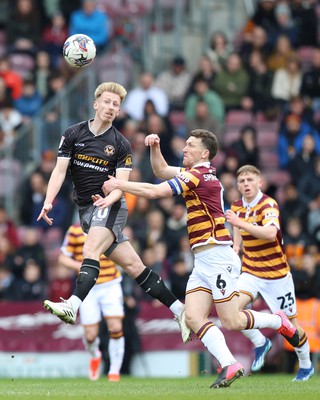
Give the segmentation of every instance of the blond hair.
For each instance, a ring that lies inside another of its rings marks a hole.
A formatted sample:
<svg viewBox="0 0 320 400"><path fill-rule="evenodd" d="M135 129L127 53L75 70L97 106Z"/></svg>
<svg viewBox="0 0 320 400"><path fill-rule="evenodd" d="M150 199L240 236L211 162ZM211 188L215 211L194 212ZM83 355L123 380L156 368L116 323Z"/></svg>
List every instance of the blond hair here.
<svg viewBox="0 0 320 400"><path fill-rule="evenodd" d="M127 92L125 88L121 85L117 83L113 82L102 82L96 89L94 93L95 99L99 98L102 94L104 92L110 92L119 95L122 103L125 98L127 93Z"/></svg>
<svg viewBox="0 0 320 400"><path fill-rule="evenodd" d="M261 175L261 171L256 167L252 165L244 165L239 168L236 173L236 176L239 177L239 175L247 173L251 173L256 175L260 177Z"/></svg>

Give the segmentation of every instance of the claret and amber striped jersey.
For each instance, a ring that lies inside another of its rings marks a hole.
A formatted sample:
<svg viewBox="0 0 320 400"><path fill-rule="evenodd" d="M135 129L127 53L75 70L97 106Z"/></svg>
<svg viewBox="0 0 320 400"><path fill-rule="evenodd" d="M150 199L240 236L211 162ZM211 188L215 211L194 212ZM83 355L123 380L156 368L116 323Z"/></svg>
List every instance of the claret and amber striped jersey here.
<svg viewBox="0 0 320 400"><path fill-rule="evenodd" d="M72 258L75 260L82 262L83 257L82 252L86 237L81 228L80 224L72 224L69 228L65 235L63 243L61 248L61 252L67 256ZM116 267L113 261L109 260L108 258L101 254L100 261L100 271L99 276L97 280L96 284L107 282L120 277L121 275L120 271Z"/></svg>
<svg viewBox="0 0 320 400"><path fill-rule="evenodd" d="M272 241L263 239L258 239L242 229L240 231L243 243L242 272L246 272L264 279L276 279L281 278L287 275L290 269L283 247L283 241L280 223L279 207L276 201L267 195L260 192L257 198L249 204L245 204L243 199L236 200L232 205L231 208L239 217L249 223L259 226L275 225L278 229L276 238Z"/></svg>
<svg viewBox="0 0 320 400"><path fill-rule="evenodd" d="M232 239L228 230L225 225L226 220L223 209L223 188L215 173L215 169L208 163L203 163L191 168L182 168L177 176L168 181L174 195L178 195L182 194L185 200L187 209L187 225L190 244L191 248L213 243L224 244L232 244Z"/></svg>

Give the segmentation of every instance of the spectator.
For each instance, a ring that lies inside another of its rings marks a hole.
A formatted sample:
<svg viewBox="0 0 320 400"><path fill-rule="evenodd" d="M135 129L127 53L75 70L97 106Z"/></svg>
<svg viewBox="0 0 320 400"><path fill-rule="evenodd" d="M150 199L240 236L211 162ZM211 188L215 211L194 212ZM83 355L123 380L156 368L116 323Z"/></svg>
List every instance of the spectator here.
<svg viewBox="0 0 320 400"><path fill-rule="evenodd" d="M320 266L317 262L317 258L313 255L306 251L302 258L301 265L299 269L292 269L292 275L294 280L296 292L296 296L301 299L308 299L312 297L320 298Z"/></svg>
<svg viewBox="0 0 320 400"><path fill-rule="evenodd" d="M253 52L261 54L261 59L265 60L270 54L271 48L272 48L268 42L268 38L267 33L263 27L259 26L255 26L252 31L250 35L248 35L242 43L240 47L239 54L240 54L245 66L248 67L250 64L250 59Z"/></svg>
<svg viewBox="0 0 320 400"><path fill-rule="evenodd" d="M274 71L278 69L287 67L288 60L296 55L296 54L290 42L289 38L285 35L279 35L274 46L272 51L270 55L267 59L267 66L269 70Z"/></svg>
<svg viewBox="0 0 320 400"><path fill-rule="evenodd" d="M287 115L285 120L284 127L280 130L279 134L278 149L279 163L281 168L287 168L289 161L294 158L297 152L301 151L302 147L303 140L306 135L312 135L314 139L315 143L315 150L317 154L320 154L320 137L319 132L306 123L301 121L301 119L298 115L292 114Z"/></svg>
<svg viewBox="0 0 320 400"><path fill-rule="evenodd" d="M296 96L291 97L288 103L284 108L282 111L281 118L281 125L284 126L287 115L292 114L296 115L300 117L302 122L304 122L310 125L310 126L314 126L314 114L312 109L306 104L305 103L300 95Z"/></svg>
<svg viewBox="0 0 320 400"><path fill-rule="evenodd" d="M4 263L0 263L0 302L3 301L14 301L16 300L18 295L18 291L16 289L15 280L14 276L10 271L10 270Z"/></svg>
<svg viewBox="0 0 320 400"><path fill-rule="evenodd" d="M151 166L149 154L146 147L144 142L146 135L143 131L137 131L131 142L132 144L133 168L138 168L140 175L139 180L143 179L144 181L152 183L154 179L154 177ZM132 175L131 178L132 181Z"/></svg>
<svg viewBox="0 0 320 400"><path fill-rule="evenodd" d="M64 15L60 12L56 12L51 18L50 22L44 29L42 37L43 48L49 55L52 64L54 68L58 68L62 58L62 48L64 43L68 37L68 29Z"/></svg>
<svg viewBox="0 0 320 400"><path fill-rule="evenodd" d="M284 243L285 253L287 257L289 263L291 267L296 269L300 269L302 264L302 259L304 252L305 247L311 242L308 236L304 231L301 219L296 217L289 217L285 227Z"/></svg>
<svg viewBox="0 0 320 400"><path fill-rule="evenodd" d="M273 75L268 69L265 61L261 53L255 50L249 56L248 64L249 80L249 85L247 93L241 100L241 105L244 110L251 111L255 113L260 112L264 113L266 118L275 118L275 106L271 94L271 90Z"/></svg>
<svg viewBox="0 0 320 400"><path fill-rule="evenodd" d="M163 152L169 161L175 158L172 151L170 143L171 143L173 132L169 130L168 129L166 122L164 118L157 114L153 114L149 116L145 127L147 132L152 132L160 136L163 146L162 144Z"/></svg>
<svg viewBox="0 0 320 400"><path fill-rule="evenodd" d="M13 98L11 94L12 92L11 90L7 85L4 78L0 72L0 108L2 108L3 104L4 104L11 101L12 103L13 99Z"/></svg>
<svg viewBox="0 0 320 400"><path fill-rule="evenodd" d="M40 301L45 299L46 289L46 285L45 281L41 277L41 268L37 262L32 259L28 259L23 270L22 279L17 281L16 285L16 289L18 294L18 301Z"/></svg>
<svg viewBox="0 0 320 400"><path fill-rule="evenodd" d="M292 47L296 48L298 44L298 31L297 27L294 22L289 4L283 2L279 2L275 8L275 16L278 27L276 29L271 40L273 45L276 43L277 38L281 35L286 35L290 41Z"/></svg>
<svg viewBox="0 0 320 400"><path fill-rule="evenodd" d="M210 88L207 82L204 78L200 77L194 82L194 93L190 94L186 99L185 106L185 113L187 120L191 120L196 117L197 105L199 100L203 101L207 104L208 110L210 115L214 118L220 123L224 123L225 110L224 103L222 97L216 92Z"/></svg>
<svg viewBox="0 0 320 400"><path fill-rule="evenodd" d="M233 51L233 47L226 36L224 32L220 31L216 31L212 33L210 40L210 46L206 53L206 54L210 59L213 65L214 71L220 71L225 68L227 58L232 51Z"/></svg>
<svg viewBox="0 0 320 400"><path fill-rule="evenodd" d="M172 260L176 254L181 238L187 234L187 223L186 210L183 204L178 203L173 206L171 211L170 216L166 219L165 224L164 236L168 247L168 257Z"/></svg>
<svg viewBox="0 0 320 400"><path fill-rule="evenodd" d="M184 260L178 257L173 263L170 270L169 274L169 278L171 290L176 296L176 297L182 301L184 301L187 282L189 278L190 273Z"/></svg>
<svg viewBox="0 0 320 400"><path fill-rule="evenodd" d="M315 149L315 143L313 135L306 135L303 139L302 146L301 150L289 161L288 168L291 178L291 180L297 182L301 182L301 181L305 175L312 175L314 168L315 160L317 156Z"/></svg>
<svg viewBox="0 0 320 400"><path fill-rule="evenodd" d="M42 99L46 99L49 90L48 87L49 76L50 77L54 70L52 67L49 52L42 50L36 53L36 65L35 70L33 76L36 86L36 88Z"/></svg>
<svg viewBox="0 0 320 400"><path fill-rule="evenodd" d="M314 167L312 171L308 174L304 173L298 185L298 188L304 201L308 208L310 210L314 208L317 197L320 192L320 152L318 151L317 155L314 160Z"/></svg>
<svg viewBox="0 0 320 400"><path fill-rule="evenodd" d="M307 218L307 226L308 232L310 236L311 237L315 239L315 243L319 243L318 244L320 250L320 192L319 192L309 206L309 210ZM319 256L320 258L320 252L319 254L318 252Z"/></svg>
<svg viewBox="0 0 320 400"><path fill-rule="evenodd" d="M40 266L42 279L47 279L48 277L46 268L47 262L45 253L44 248L40 241L41 235L37 228L25 226L22 231L21 240L21 244L14 254L9 263L11 271L14 273L15 277L19 279L22 278L23 270L27 262L27 260L32 259Z"/></svg>
<svg viewBox="0 0 320 400"><path fill-rule="evenodd" d="M275 15L276 0L260 0L257 5L257 7L253 15L247 22L243 30L243 35L245 39L253 30L255 26L262 27L266 32L268 37L272 37L272 35L278 26Z"/></svg>
<svg viewBox="0 0 320 400"><path fill-rule="evenodd" d="M161 89L167 94L169 101L169 107L170 111L179 110L184 110L184 103L191 81L191 73L187 70L185 61L183 57L177 56L172 60L170 68L160 73L155 82L156 86Z"/></svg>
<svg viewBox="0 0 320 400"><path fill-rule="evenodd" d="M291 97L298 96L301 86L302 80L302 76L301 65L299 59L295 56L293 56L288 59L287 64L284 68L280 68L275 71L272 83L271 92L272 97L280 107L282 107L287 104Z"/></svg>
<svg viewBox="0 0 320 400"><path fill-rule="evenodd" d="M95 0L82 0L82 4L80 9L76 10L71 13L69 25L69 36L79 33L81 33L91 37L95 44L98 52L105 49L110 39L110 18L105 12L98 9Z"/></svg>
<svg viewBox="0 0 320 400"><path fill-rule="evenodd" d="M16 136L16 132L18 128L22 125L23 121L23 117L19 111L15 109L11 100L7 100L9 101L3 102L2 106L0 109L0 125L5 135L4 140L7 146L13 143Z"/></svg>
<svg viewBox="0 0 320 400"><path fill-rule="evenodd" d="M209 109L208 103L203 99L202 100L200 96L195 107L195 116L192 118L188 118L186 124L186 130L189 132L195 129L204 129L215 133L220 142L222 138L222 125L220 121L216 118L210 114ZM222 105L222 102L219 103Z"/></svg>
<svg viewBox="0 0 320 400"><path fill-rule="evenodd" d="M198 70L192 76L192 80L188 91L186 97L191 94L196 92L195 91L195 85L199 78L201 78L207 81L207 82L209 89L213 80L216 75L217 70L214 66L209 56L205 54L203 54L200 58L198 64Z"/></svg>
<svg viewBox="0 0 320 400"><path fill-rule="evenodd" d="M316 46L318 43L318 23L316 10L317 0L308 0L304 1L300 0L292 0L290 5L292 14L293 21L298 30L297 39L298 37L297 47L308 46Z"/></svg>
<svg viewBox="0 0 320 400"><path fill-rule="evenodd" d="M238 141L234 142L230 147L235 150L238 156L239 162L239 167L247 164L256 166L258 169L259 165L259 149L256 141L257 137L257 133L256 128L252 125L244 125L240 131L240 137Z"/></svg>
<svg viewBox="0 0 320 400"><path fill-rule="evenodd" d="M38 4L36 5L33 0L17 0L15 8L14 8L10 17L7 22L6 30L7 34L7 41L9 49L9 52L20 52L29 54L34 56L39 49L41 39L42 21L42 17L39 11Z"/></svg>
<svg viewBox="0 0 320 400"><path fill-rule="evenodd" d="M241 109L241 102L242 98L246 96L249 86L249 76L247 72L242 65L242 61L238 53L231 53L227 59L227 64L226 69L219 72L213 82L213 89L219 94L223 101L227 112L232 109Z"/></svg>
<svg viewBox="0 0 320 400"><path fill-rule="evenodd" d="M320 110L320 47L313 48L311 59L311 66L310 70L304 73L302 80L301 95L306 103L312 108L315 112Z"/></svg>
<svg viewBox="0 0 320 400"><path fill-rule="evenodd" d="M23 117L24 123L29 123L34 115L35 116L40 109L42 105L42 99L40 95L37 90L36 85L33 79L25 79L23 86L22 96L17 100L15 102L15 108L20 112Z"/></svg>
<svg viewBox="0 0 320 400"><path fill-rule="evenodd" d="M283 199L281 207L281 222L284 227L288 225L288 221L291 217L300 219L302 221L306 221L306 216L307 210L304 202L300 193L295 185L289 182L284 188Z"/></svg>
<svg viewBox="0 0 320 400"><path fill-rule="evenodd" d="M49 226L43 220L43 223L37 222L37 218L42 208L46 193L47 187L47 182L41 173L37 172L33 172L30 177L31 193L31 198L27 199L23 199L23 202L20 206L20 217L23 224L31 226L38 226L45 230L52 228ZM54 206L53 215L54 221L52 227L60 227L65 230L67 228L68 220L68 209L65 201L62 196L57 196Z"/></svg>
<svg viewBox="0 0 320 400"><path fill-rule="evenodd" d="M4 205L0 205L0 234L1 236L5 236L9 241L11 246L15 249L17 249L20 245L20 240L18 234L17 228L15 223L8 215L6 209Z"/></svg>
<svg viewBox="0 0 320 400"><path fill-rule="evenodd" d="M166 116L168 112L169 103L167 94L163 90L159 88L154 85L154 79L153 75L149 72L142 72L139 78L139 85L130 90L122 106L122 110L126 112L130 117L137 121L141 121L144 119L144 115L145 105L148 100L152 100L153 103L157 112L161 116Z"/></svg>
<svg viewBox="0 0 320 400"><path fill-rule="evenodd" d="M10 91L10 95L12 99L17 100L22 94L23 81L21 76L11 69L9 59L6 55L1 57L0 58L0 75L4 80L6 86ZM12 24L10 21L11 25L15 25L17 24Z"/></svg>

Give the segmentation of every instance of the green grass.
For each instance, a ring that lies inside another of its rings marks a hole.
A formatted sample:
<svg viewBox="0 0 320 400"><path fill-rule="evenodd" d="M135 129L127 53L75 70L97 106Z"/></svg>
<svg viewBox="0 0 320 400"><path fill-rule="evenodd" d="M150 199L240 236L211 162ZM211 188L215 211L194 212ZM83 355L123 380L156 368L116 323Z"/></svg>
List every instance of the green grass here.
<svg viewBox="0 0 320 400"><path fill-rule="evenodd" d="M122 377L121 382L117 383L108 383L106 377L101 377L98 381L92 382L87 379L24 379L20 378L14 379L0 379L0 399L28 399L32 400L55 399L61 400L70 398L78 400L86 399L157 400L163 399L182 400L190 399L201 400L212 398L216 400L272 400L276 399L287 400L314 400L320 397L320 375L315 376L306 382L291 382L292 375L276 374L258 374L250 376L246 376L234 382L229 388L221 389L208 389L215 377L199 377L176 379L165 379Z"/></svg>

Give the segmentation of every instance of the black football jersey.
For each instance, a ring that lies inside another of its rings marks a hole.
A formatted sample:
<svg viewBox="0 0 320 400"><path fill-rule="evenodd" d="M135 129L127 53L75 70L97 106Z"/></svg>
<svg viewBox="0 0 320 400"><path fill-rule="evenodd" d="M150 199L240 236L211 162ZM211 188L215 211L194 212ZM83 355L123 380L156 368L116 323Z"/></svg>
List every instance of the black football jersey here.
<svg viewBox="0 0 320 400"><path fill-rule="evenodd" d="M132 170L132 150L129 142L116 128L112 126L106 131L99 135L95 135L89 130L89 121L83 121L66 129L61 139L58 151L58 158L66 158L70 159L70 163L69 167L74 187L74 200L77 205L82 206L86 206L92 203L91 195L98 194L104 197L102 190L103 183L108 179L108 175L115 176L116 169L121 169Z"/></svg>

